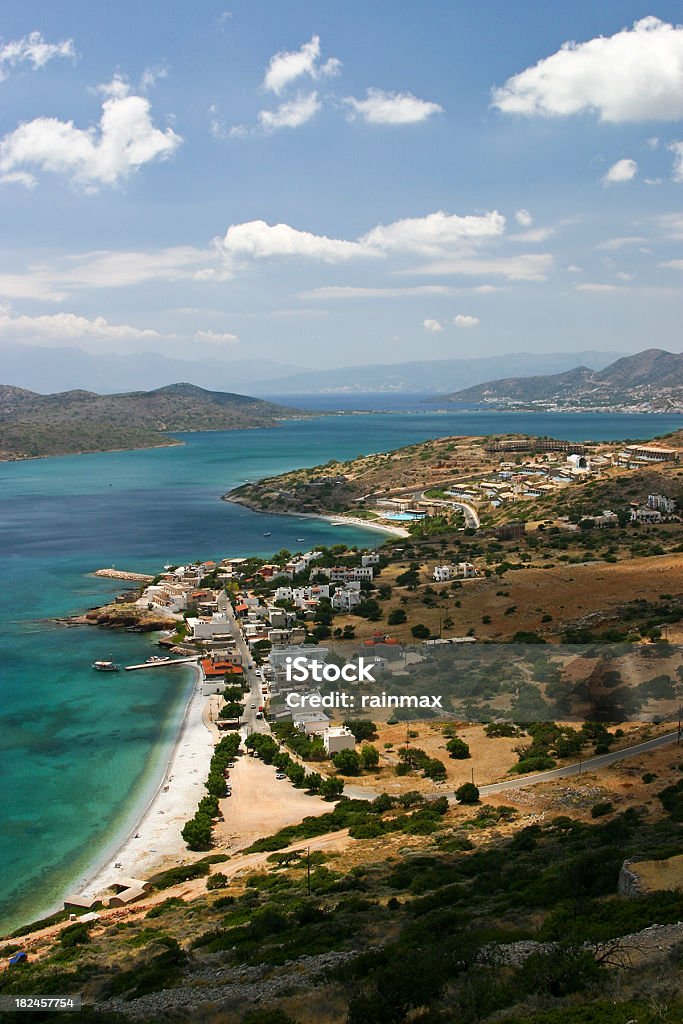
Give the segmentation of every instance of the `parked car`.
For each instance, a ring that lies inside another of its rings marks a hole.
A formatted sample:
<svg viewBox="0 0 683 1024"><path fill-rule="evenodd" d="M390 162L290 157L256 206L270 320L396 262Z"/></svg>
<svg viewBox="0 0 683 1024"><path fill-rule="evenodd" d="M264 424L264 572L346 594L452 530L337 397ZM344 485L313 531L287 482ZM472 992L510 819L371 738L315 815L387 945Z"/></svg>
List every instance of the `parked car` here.
<svg viewBox="0 0 683 1024"><path fill-rule="evenodd" d="M286 778L287 777L285 773L281 772L277 772L275 778L278 780L282 780Z"/></svg>

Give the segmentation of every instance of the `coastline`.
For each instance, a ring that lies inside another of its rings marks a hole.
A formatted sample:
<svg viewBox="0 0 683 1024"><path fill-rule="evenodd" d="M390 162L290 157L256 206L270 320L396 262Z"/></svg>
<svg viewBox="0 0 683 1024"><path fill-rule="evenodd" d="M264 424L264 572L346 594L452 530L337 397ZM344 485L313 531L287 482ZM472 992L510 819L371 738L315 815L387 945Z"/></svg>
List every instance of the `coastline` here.
<svg viewBox="0 0 683 1024"><path fill-rule="evenodd" d="M180 833L182 826L195 813L198 802L205 793L204 784L214 747L214 737L204 721L204 710L207 699L202 696L200 670L195 668L190 691L168 760L154 791L136 817L133 826L127 826L124 839L119 835L101 852L82 878L73 885L71 890L95 896L109 889L119 877L146 877L170 861L178 863L188 852Z"/></svg>
<svg viewBox="0 0 683 1024"><path fill-rule="evenodd" d="M310 519L326 521L334 525L349 525L377 531L403 538L410 537L409 531L401 527L386 525L356 517L346 516L342 513L335 514L331 513L310 513L291 511L278 511L270 509L266 512L234 496L231 491L221 495L221 500L239 505L257 513L278 516L285 516L298 519Z"/></svg>

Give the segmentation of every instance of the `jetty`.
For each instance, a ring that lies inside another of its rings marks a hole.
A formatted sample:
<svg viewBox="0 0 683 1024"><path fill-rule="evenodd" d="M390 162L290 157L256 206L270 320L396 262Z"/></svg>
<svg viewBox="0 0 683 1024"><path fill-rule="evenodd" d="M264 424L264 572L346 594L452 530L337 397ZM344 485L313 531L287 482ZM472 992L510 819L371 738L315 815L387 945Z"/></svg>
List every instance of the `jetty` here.
<svg viewBox="0 0 683 1024"><path fill-rule="evenodd" d="M166 667L173 665L197 663L200 656L191 656L193 657L170 658L166 658L134 665L126 666L124 671L128 671Z"/></svg>
<svg viewBox="0 0 683 1024"><path fill-rule="evenodd" d="M95 570L93 576L108 578L140 582L151 582L154 578L151 574L146 574L124 570L120 570L113 567L109 568L104 568Z"/></svg>

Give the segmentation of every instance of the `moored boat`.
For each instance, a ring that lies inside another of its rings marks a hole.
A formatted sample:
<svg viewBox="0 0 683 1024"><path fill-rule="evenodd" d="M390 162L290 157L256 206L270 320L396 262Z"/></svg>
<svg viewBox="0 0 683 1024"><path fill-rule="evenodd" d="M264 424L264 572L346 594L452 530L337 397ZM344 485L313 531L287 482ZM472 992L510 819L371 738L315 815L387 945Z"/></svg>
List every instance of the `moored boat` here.
<svg viewBox="0 0 683 1024"><path fill-rule="evenodd" d="M104 672L116 672L120 671L120 666L112 661L110 660L98 660L92 663L92 668L97 671Z"/></svg>

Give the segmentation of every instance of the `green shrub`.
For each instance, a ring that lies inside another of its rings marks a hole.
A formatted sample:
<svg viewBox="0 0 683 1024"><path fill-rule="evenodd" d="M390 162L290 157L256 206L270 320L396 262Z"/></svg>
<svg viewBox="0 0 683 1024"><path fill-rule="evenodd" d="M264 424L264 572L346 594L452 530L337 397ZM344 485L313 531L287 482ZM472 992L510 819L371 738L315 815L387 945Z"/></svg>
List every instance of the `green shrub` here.
<svg viewBox="0 0 683 1024"><path fill-rule="evenodd" d="M206 887L208 891L210 891L221 888L225 888L229 883L229 878L223 873L217 872L212 874L207 878Z"/></svg>
<svg viewBox="0 0 683 1024"><path fill-rule="evenodd" d="M595 819L609 814L613 812L614 808L612 803L608 801L596 803L591 809L591 817Z"/></svg>

